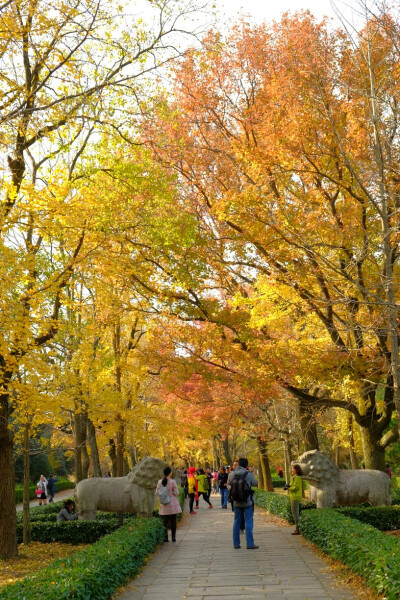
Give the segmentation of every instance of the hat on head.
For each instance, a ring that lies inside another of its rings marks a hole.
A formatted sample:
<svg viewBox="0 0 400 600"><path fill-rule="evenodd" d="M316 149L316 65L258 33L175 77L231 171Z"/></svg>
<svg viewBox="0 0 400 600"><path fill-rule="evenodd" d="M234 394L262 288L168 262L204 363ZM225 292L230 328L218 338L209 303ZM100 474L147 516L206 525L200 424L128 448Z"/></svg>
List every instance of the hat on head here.
<svg viewBox="0 0 400 600"><path fill-rule="evenodd" d="M196 471L195 467L189 467L188 472L190 474L196 473L194 472Z"/></svg>

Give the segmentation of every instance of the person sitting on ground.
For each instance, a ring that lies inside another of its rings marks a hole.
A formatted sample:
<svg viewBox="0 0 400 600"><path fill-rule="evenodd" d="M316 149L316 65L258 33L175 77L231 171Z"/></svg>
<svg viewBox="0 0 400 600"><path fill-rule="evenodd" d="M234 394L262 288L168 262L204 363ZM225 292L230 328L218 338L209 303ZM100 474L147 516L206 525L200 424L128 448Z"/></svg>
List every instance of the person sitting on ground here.
<svg viewBox="0 0 400 600"><path fill-rule="evenodd" d="M68 521L70 521L78 519L78 513L73 511L75 511L75 503L71 500L70 499L65 502L63 507L59 513L57 517L57 522Z"/></svg>

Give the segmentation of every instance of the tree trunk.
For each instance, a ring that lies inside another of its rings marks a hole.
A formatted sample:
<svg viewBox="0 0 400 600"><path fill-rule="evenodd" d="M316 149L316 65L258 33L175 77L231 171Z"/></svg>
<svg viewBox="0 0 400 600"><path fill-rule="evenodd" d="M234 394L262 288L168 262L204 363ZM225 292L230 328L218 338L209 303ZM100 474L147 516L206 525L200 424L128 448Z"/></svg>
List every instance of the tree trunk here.
<svg viewBox="0 0 400 600"><path fill-rule="evenodd" d="M81 414L81 425L82 447L82 479L88 479L88 474L90 462L87 446L87 418L86 414Z"/></svg>
<svg viewBox="0 0 400 600"><path fill-rule="evenodd" d="M29 545L31 541L30 509L30 443L30 426L27 422L24 427L23 459L23 464L24 468L23 475L23 541L24 545Z"/></svg>
<svg viewBox="0 0 400 600"><path fill-rule="evenodd" d="M82 413L74 413L74 419L73 417L74 427L74 431L75 443L74 447L75 465L75 481L76 483L80 482L83 478L82 463Z"/></svg>
<svg viewBox="0 0 400 600"><path fill-rule="evenodd" d="M274 491L271 474L268 455L268 445L266 441L261 437L257 435L257 445L258 447L263 477L264 488L262 489L267 489L269 491Z"/></svg>
<svg viewBox="0 0 400 600"><path fill-rule="evenodd" d="M125 476L131 471L128 459L125 456L123 463L123 475Z"/></svg>
<svg viewBox="0 0 400 600"><path fill-rule="evenodd" d="M291 464L293 459L291 446L290 442L288 438L284 438L284 451L285 473L285 478L286 482L289 482L291 473Z"/></svg>
<svg viewBox="0 0 400 600"><path fill-rule="evenodd" d="M18 555L18 548L16 530L16 517L15 496L14 492L15 488L13 452L13 437L11 432L8 427L9 412L8 395L6 392L0 395L0 489L0 558L7 559Z"/></svg>
<svg viewBox="0 0 400 600"><path fill-rule="evenodd" d="M124 474L124 446L125 428L123 422L120 422L119 425L116 437L116 464L117 476L121 478Z"/></svg>
<svg viewBox="0 0 400 600"><path fill-rule="evenodd" d="M224 454L225 459L226 461L226 465L232 465L232 458L230 450L229 438L228 434L223 440L222 438L222 443Z"/></svg>
<svg viewBox="0 0 400 600"><path fill-rule="evenodd" d="M261 454L262 453L258 452L258 472L259 470L258 477L258 483L259 489L265 489L265 485L264 480L262 466Z"/></svg>
<svg viewBox="0 0 400 600"><path fill-rule="evenodd" d="M109 449L108 453L112 464L111 470L112 472L112 476L115 477L117 476L117 468L116 453L116 449L114 439L111 438L109 441Z"/></svg>
<svg viewBox="0 0 400 600"><path fill-rule="evenodd" d="M336 444L334 451L334 461L337 467L339 467L340 457L340 445L338 444Z"/></svg>
<svg viewBox="0 0 400 600"><path fill-rule="evenodd" d="M351 413L347 413L347 422L348 432L349 448L350 464L352 469L358 469L358 458L354 449L354 439L353 422L353 418Z"/></svg>
<svg viewBox="0 0 400 600"><path fill-rule="evenodd" d="M96 431L92 421L88 416L87 419L87 428L88 440L91 454L93 474L94 477L101 477L102 475L100 464L99 454L98 449L96 437Z"/></svg>
<svg viewBox="0 0 400 600"><path fill-rule="evenodd" d="M368 469L374 469L386 472L385 465L385 448L380 445L374 438L373 431L364 427L360 427L361 433L365 467Z"/></svg>
<svg viewBox="0 0 400 600"><path fill-rule="evenodd" d="M315 449L319 449L319 445L317 433L316 425L312 408L300 400L299 405L299 418L300 426L302 434L303 445L303 452Z"/></svg>

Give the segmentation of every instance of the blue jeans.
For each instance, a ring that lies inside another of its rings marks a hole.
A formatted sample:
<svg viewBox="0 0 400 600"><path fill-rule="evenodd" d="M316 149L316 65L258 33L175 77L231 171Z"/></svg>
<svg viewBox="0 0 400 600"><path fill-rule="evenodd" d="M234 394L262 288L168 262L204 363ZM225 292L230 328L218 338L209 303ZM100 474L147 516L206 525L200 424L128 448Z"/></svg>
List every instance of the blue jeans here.
<svg viewBox="0 0 400 600"><path fill-rule="evenodd" d="M227 506L228 498L229 491L228 488L220 488L221 502L221 506Z"/></svg>
<svg viewBox="0 0 400 600"><path fill-rule="evenodd" d="M253 529L253 520L254 510L252 505L245 508L239 508L234 505L234 513L233 536L233 546L240 546L240 527L242 520L244 514L245 524L246 541L247 547L254 546Z"/></svg>

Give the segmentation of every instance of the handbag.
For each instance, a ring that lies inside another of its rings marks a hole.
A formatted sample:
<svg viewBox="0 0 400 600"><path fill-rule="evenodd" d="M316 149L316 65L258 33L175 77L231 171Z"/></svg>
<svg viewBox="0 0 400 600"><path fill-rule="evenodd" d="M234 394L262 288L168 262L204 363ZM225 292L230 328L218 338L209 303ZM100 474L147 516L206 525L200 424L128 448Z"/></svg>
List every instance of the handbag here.
<svg viewBox="0 0 400 600"><path fill-rule="evenodd" d="M43 490L41 489L36 489L35 493L37 497L41 497L43 492Z"/></svg>

